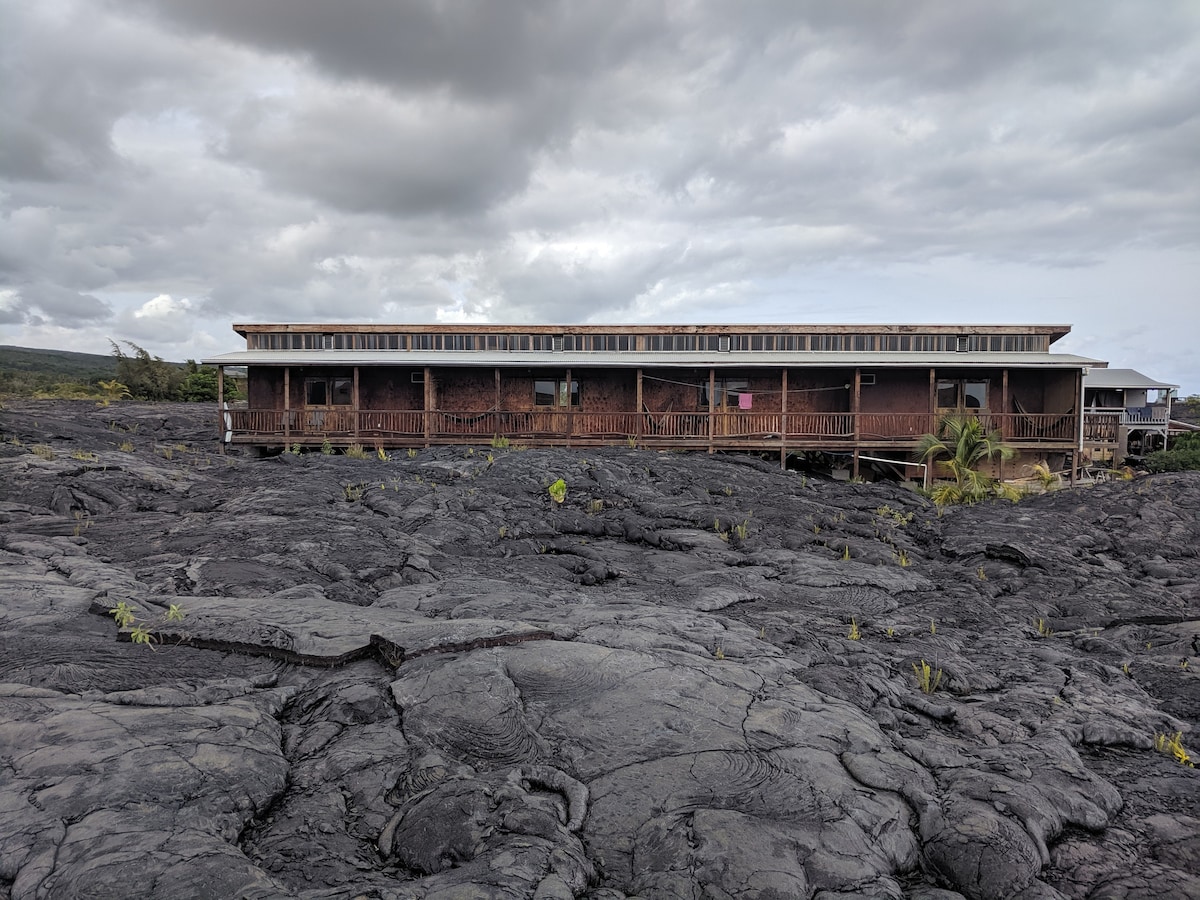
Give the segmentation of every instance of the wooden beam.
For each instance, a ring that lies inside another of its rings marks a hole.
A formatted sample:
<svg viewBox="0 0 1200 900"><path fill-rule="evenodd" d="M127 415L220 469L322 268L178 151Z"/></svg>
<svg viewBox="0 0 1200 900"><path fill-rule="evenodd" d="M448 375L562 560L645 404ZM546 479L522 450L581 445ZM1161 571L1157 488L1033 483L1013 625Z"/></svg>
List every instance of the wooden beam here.
<svg viewBox="0 0 1200 900"><path fill-rule="evenodd" d="M852 478L857 479L860 474L860 453L859 444L861 436L860 416L861 408L861 368L855 368L853 382L852 405L853 435L854 447L852 471Z"/></svg>
<svg viewBox="0 0 1200 900"><path fill-rule="evenodd" d="M425 449L430 448L430 417L432 413L433 381L433 369L426 365L425 370L425 384L423 385L425 389Z"/></svg>
<svg viewBox="0 0 1200 900"><path fill-rule="evenodd" d="M1009 370L1005 367L1002 371L1001 398L1001 417L1002 439L1007 438L1010 429L1008 417L1009 403ZM1004 460L1002 455L999 462L999 477L1002 482L1004 479Z"/></svg>
<svg viewBox="0 0 1200 900"><path fill-rule="evenodd" d="M715 421L715 368L710 368L709 372L708 409L708 451L711 455L714 451Z"/></svg>
<svg viewBox="0 0 1200 900"><path fill-rule="evenodd" d="M781 433L780 437L781 445L781 469L786 469L786 461L787 453L786 449L788 429L787 419L788 401L788 371L786 366L782 369L781 376Z"/></svg>
<svg viewBox="0 0 1200 900"><path fill-rule="evenodd" d="M217 404L219 424L219 447L221 455L225 453L225 415L223 403L224 395L224 366L218 364L217 369Z"/></svg>
<svg viewBox="0 0 1200 900"><path fill-rule="evenodd" d="M290 405L290 367L286 366L284 368L283 398L284 420L284 438L285 448L290 445L291 408Z"/></svg>
<svg viewBox="0 0 1200 900"><path fill-rule="evenodd" d="M932 423L931 427L928 429L928 433L936 433L937 429L937 424L936 420L937 412L936 398L937 390L937 386L936 369L931 367L929 371L929 401L928 412L929 418Z"/></svg>
<svg viewBox="0 0 1200 900"><path fill-rule="evenodd" d="M359 432L360 390L360 371L358 366L353 366L352 403L353 427L352 431L354 442L358 444Z"/></svg>
<svg viewBox="0 0 1200 900"><path fill-rule="evenodd" d="M574 411L571 401L573 392L572 389L572 378L571 369L567 368L565 373L567 409L566 416L566 447L570 447L573 430L574 420Z"/></svg>
<svg viewBox="0 0 1200 900"><path fill-rule="evenodd" d="M636 371L636 402L635 435L639 447L643 434L644 415L643 374L643 370L639 367Z"/></svg>

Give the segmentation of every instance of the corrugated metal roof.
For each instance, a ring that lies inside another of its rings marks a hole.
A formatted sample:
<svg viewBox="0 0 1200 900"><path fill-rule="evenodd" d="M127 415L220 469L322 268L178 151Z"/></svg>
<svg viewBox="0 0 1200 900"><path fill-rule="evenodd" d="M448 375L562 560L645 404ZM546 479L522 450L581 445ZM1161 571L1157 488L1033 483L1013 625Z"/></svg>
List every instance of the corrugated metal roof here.
<svg viewBox="0 0 1200 900"><path fill-rule="evenodd" d="M1145 389L1156 390L1177 389L1179 385L1158 382L1135 370L1124 368L1092 368L1085 376L1085 387L1095 389L1133 389L1138 390Z"/></svg>
<svg viewBox="0 0 1200 900"><path fill-rule="evenodd" d="M729 352L657 351L653 352L497 351L415 351L395 350L359 351L314 350L257 351L234 352L203 359L203 364L229 366L382 366L578 368L733 368L780 367L799 368L860 367L866 369L927 367L950 368L1079 368L1099 365L1099 361L1069 354L1014 352L830 352L823 351L783 352L739 351Z"/></svg>

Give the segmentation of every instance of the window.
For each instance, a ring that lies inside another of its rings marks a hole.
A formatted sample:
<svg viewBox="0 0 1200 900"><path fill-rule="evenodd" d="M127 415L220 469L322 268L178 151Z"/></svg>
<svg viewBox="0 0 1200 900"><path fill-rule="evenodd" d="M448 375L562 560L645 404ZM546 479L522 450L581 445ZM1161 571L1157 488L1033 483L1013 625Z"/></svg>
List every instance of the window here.
<svg viewBox="0 0 1200 900"><path fill-rule="evenodd" d="M573 378L568 384L567 379L539 379L534 381L534 406L539 407L580 407L580 393L579 382Z"/></svg>
<svg viewBox="0 0 1200 900"><path fill-rule="evenodd" d="M311 377L305 379L305 402L307 406L352 405L353 379L344 377Z"/></svg>
<svg viewBox="0 0 1200 900"><path fill-rule="evenodd" d="M713 406L718 409L738 407L740 395L749 390L749 383L747 379L741 378L716 378L714 384L715 389ZM708 384L704 383L701 387L700 394L700 407L706 410L709 405Z"/></svg>
<svg viewBox="0 0 1200 900"><path fill-rule="evenodd" d="M400 336L395 334L371 334L355 335L355 349L378 350L394 350L399 349Z"/></svg>
<svg viewBox="0 0 1200 900"><path fill-rule="evenodd" d="M850 336L838 334L815 334L810 336L810 349L816 351L833 351L837 352L849 349L850 343Z"/></svg>
<svg viewBox="0 0 1200 900"><path fill-rule="evenodd" d="M696 335L677 335L664 334L660 335L651 335L646 338L646 346L648 351L696 351L698 347L698 340Z"/></svg>
<svg viewBox="0 0 1200 900"><path fill-rule="evenodd" d="M577 338L579 345L574 349L583 349L591 351L628 351L633 349L633 340L629 335L607 334L581 336Z"/></svg>
<svg viewBox="0 0 1200 900"><path fill-rule="evenodd" d="M938 409L959 410L988 410L988 380L940 379L937 383L937 405Z"/></svg>

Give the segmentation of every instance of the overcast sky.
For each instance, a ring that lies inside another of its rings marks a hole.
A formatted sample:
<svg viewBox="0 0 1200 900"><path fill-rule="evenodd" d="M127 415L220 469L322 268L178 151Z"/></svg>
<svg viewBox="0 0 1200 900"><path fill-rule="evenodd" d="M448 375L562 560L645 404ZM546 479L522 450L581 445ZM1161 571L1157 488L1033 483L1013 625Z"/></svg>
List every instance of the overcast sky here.
<svg viewBox="0 0 1200 900"><path fill-rule="evenodd" d="M1049 322L1075 327L1055 349L1097 357L1200 393L1200 4L1195 0L781 1L777 2L255 0L0 0L0 343L109 353L108 339L131 340L168 359L198 358L243 347L229 327L235 321L514 322Z"/></svg>

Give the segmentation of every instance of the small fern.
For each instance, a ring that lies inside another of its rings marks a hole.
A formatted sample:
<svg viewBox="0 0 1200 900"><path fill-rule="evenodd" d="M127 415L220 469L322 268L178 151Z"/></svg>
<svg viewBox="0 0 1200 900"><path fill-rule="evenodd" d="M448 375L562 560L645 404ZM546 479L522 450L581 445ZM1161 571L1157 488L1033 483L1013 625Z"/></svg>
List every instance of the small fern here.
<svg viewBox="0 0 1200 900"><path fill-rule="evenodd" d="M921 691L926 694L932 694L937 690L944 672L939 668L935 670L922 658L919 665L914 663L912 667Z"/></svg>

